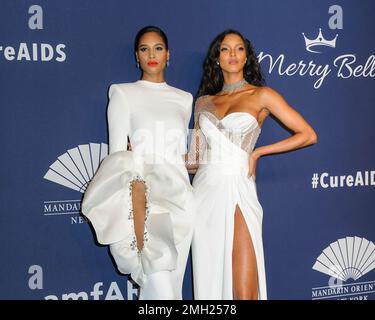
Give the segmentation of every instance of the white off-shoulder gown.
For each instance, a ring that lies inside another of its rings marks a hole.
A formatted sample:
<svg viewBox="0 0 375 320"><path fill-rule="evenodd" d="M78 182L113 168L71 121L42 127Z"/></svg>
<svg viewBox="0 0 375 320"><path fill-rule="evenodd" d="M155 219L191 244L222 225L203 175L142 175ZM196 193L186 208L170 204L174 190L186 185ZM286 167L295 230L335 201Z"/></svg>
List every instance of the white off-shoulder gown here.
<svg viewBox="0 0 375 320"><path fill-rule="evenodd" d="M243 112L234 112L226 115L223 119L219 119L209 98L205 96L197 100L197 105L195 118L205 142L199 148L202 154L201 163L193 181L194 195L197 211L192 247L194 290L195 299L233 300L232 269L232 252L234 232L234 217L236 205L240 208L250 234L255 252L258 276L259 299L267 299L266 281L262 237L262 221L263 213L262 208L258 200L255 179L247 177L249 156L253 149L261 130L256 119L251 114Z"/></svg>
<svg viewBox="0 0 375 320"><path fill-rule="evenodd" d="M82 205L82 213L91 221L99 243L110 245L110 250L120 272L131 275L132 279L140 285L140 299L182 299L182 284L192 236L192 227L195 210L190 182L183 158L186 151L186 141L191 113L192 98L191 94L163 83L156 83L142 80L131 83L115 84L110 87L109 94L110 101L108 106L109 154L101 163L97 172L86 190ZM144 240L143 250L138 250L135 237L131 195L132 189L131 185L134 180L144 181L146 188L146 214ZM128 136L133 150L126 152Z"/></svg>

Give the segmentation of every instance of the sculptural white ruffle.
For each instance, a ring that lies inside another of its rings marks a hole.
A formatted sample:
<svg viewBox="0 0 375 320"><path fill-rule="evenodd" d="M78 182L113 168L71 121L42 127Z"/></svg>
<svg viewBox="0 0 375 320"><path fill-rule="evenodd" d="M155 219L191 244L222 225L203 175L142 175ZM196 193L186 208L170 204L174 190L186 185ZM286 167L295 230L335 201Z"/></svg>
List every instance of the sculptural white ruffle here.
<svg viewBox="0 0 375 320"><path fill-rule="evenodd" d="M177 253L176 246L188 235L190 227L185 221L186 217L185 206L187 191L191 191L188 175L184 175L178 164L171 163L154 155L146 156L137 155L129 151L118 151L107 156L100 165L98 170L86 190L82 203L82 212L90 221L95 231L99 244L110 245L110 249L120 272L131 275L132 279L140 285L144 282L145 276L158 271L176 269ZM144 247L140 252L136 245L132 206L132 184L134 180L144 181L146 188L146 210Z"/></svg>

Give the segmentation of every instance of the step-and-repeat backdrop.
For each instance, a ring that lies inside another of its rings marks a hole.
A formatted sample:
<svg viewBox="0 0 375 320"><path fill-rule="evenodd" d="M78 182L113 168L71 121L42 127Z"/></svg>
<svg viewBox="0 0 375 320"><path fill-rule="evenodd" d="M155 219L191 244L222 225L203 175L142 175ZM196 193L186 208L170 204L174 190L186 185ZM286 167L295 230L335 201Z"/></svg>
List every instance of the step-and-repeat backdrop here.
<svg viewBox="0 0 375 320"><path fill-rule="evenodd" d="M375 166L374 140L375 96L374 84L375 68L374 20L375 4L373 0L302 1L296 0L178 1L80 0L50 1L2 0L0 4L0 60L1 200L0 231L1 253L0 276L0 299L136 299L137 289L125 276L117 272L107 247L96 244L90 225L80 216L80 205L84 191L100 163L107 154L107 91L110 84L138 80L140 75L133 57L133 40L137 30L146 25L157 25L164 29L170 40L171 64L166 73L168 83L196 94L202 72L202 63L211 40L220 32L230 27L240 30L253 44L268 85L276 90L311 123L318 135L318 144L298 151L261 158L258 165L257 178L258 195L264 210L264 240L269 299L375 299L375 214L374 210ZM265 122L258 145L270 144L291 135L276 119L270 117ZM189 257L184 284L184 299L193 299L191 261Z"/></svg>

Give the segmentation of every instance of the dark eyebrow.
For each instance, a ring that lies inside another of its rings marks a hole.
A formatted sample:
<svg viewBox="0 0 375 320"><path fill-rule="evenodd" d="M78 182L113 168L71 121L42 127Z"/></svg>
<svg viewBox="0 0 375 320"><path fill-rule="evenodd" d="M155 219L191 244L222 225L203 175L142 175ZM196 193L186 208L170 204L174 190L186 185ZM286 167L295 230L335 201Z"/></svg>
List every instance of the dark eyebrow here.
<svg viewBox="0 0 375 320"><path fill-rule="evenodd" d="M244 46L244 44L242 43L238 43L234 46L240 46L238 45ZM230 45L226 43L222 43L221 45L223 45L230 46Z"/></svg>
<svg viewBox="0 0 375 320"><path fill-rule="evenodd" d="M164 43L156 43L155 46L159 46L160 45L165 46ZM145 46L149 46L146 44L140 44L139 47Z"/></svg>

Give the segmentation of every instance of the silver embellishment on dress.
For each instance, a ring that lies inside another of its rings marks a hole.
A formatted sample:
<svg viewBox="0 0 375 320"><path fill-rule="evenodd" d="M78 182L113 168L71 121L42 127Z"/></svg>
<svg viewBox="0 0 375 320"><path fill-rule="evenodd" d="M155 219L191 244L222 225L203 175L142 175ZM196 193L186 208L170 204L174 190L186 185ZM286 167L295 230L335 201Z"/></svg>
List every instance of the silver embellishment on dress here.
<svg viewBox="0 0 375 320"><path fill-rule="evenodd" d="M228 84L223 83L222 92L227 92L225 93L231 92L244 86L249 83L244 79L243 79L239 81L234 83Z"/></svg>

